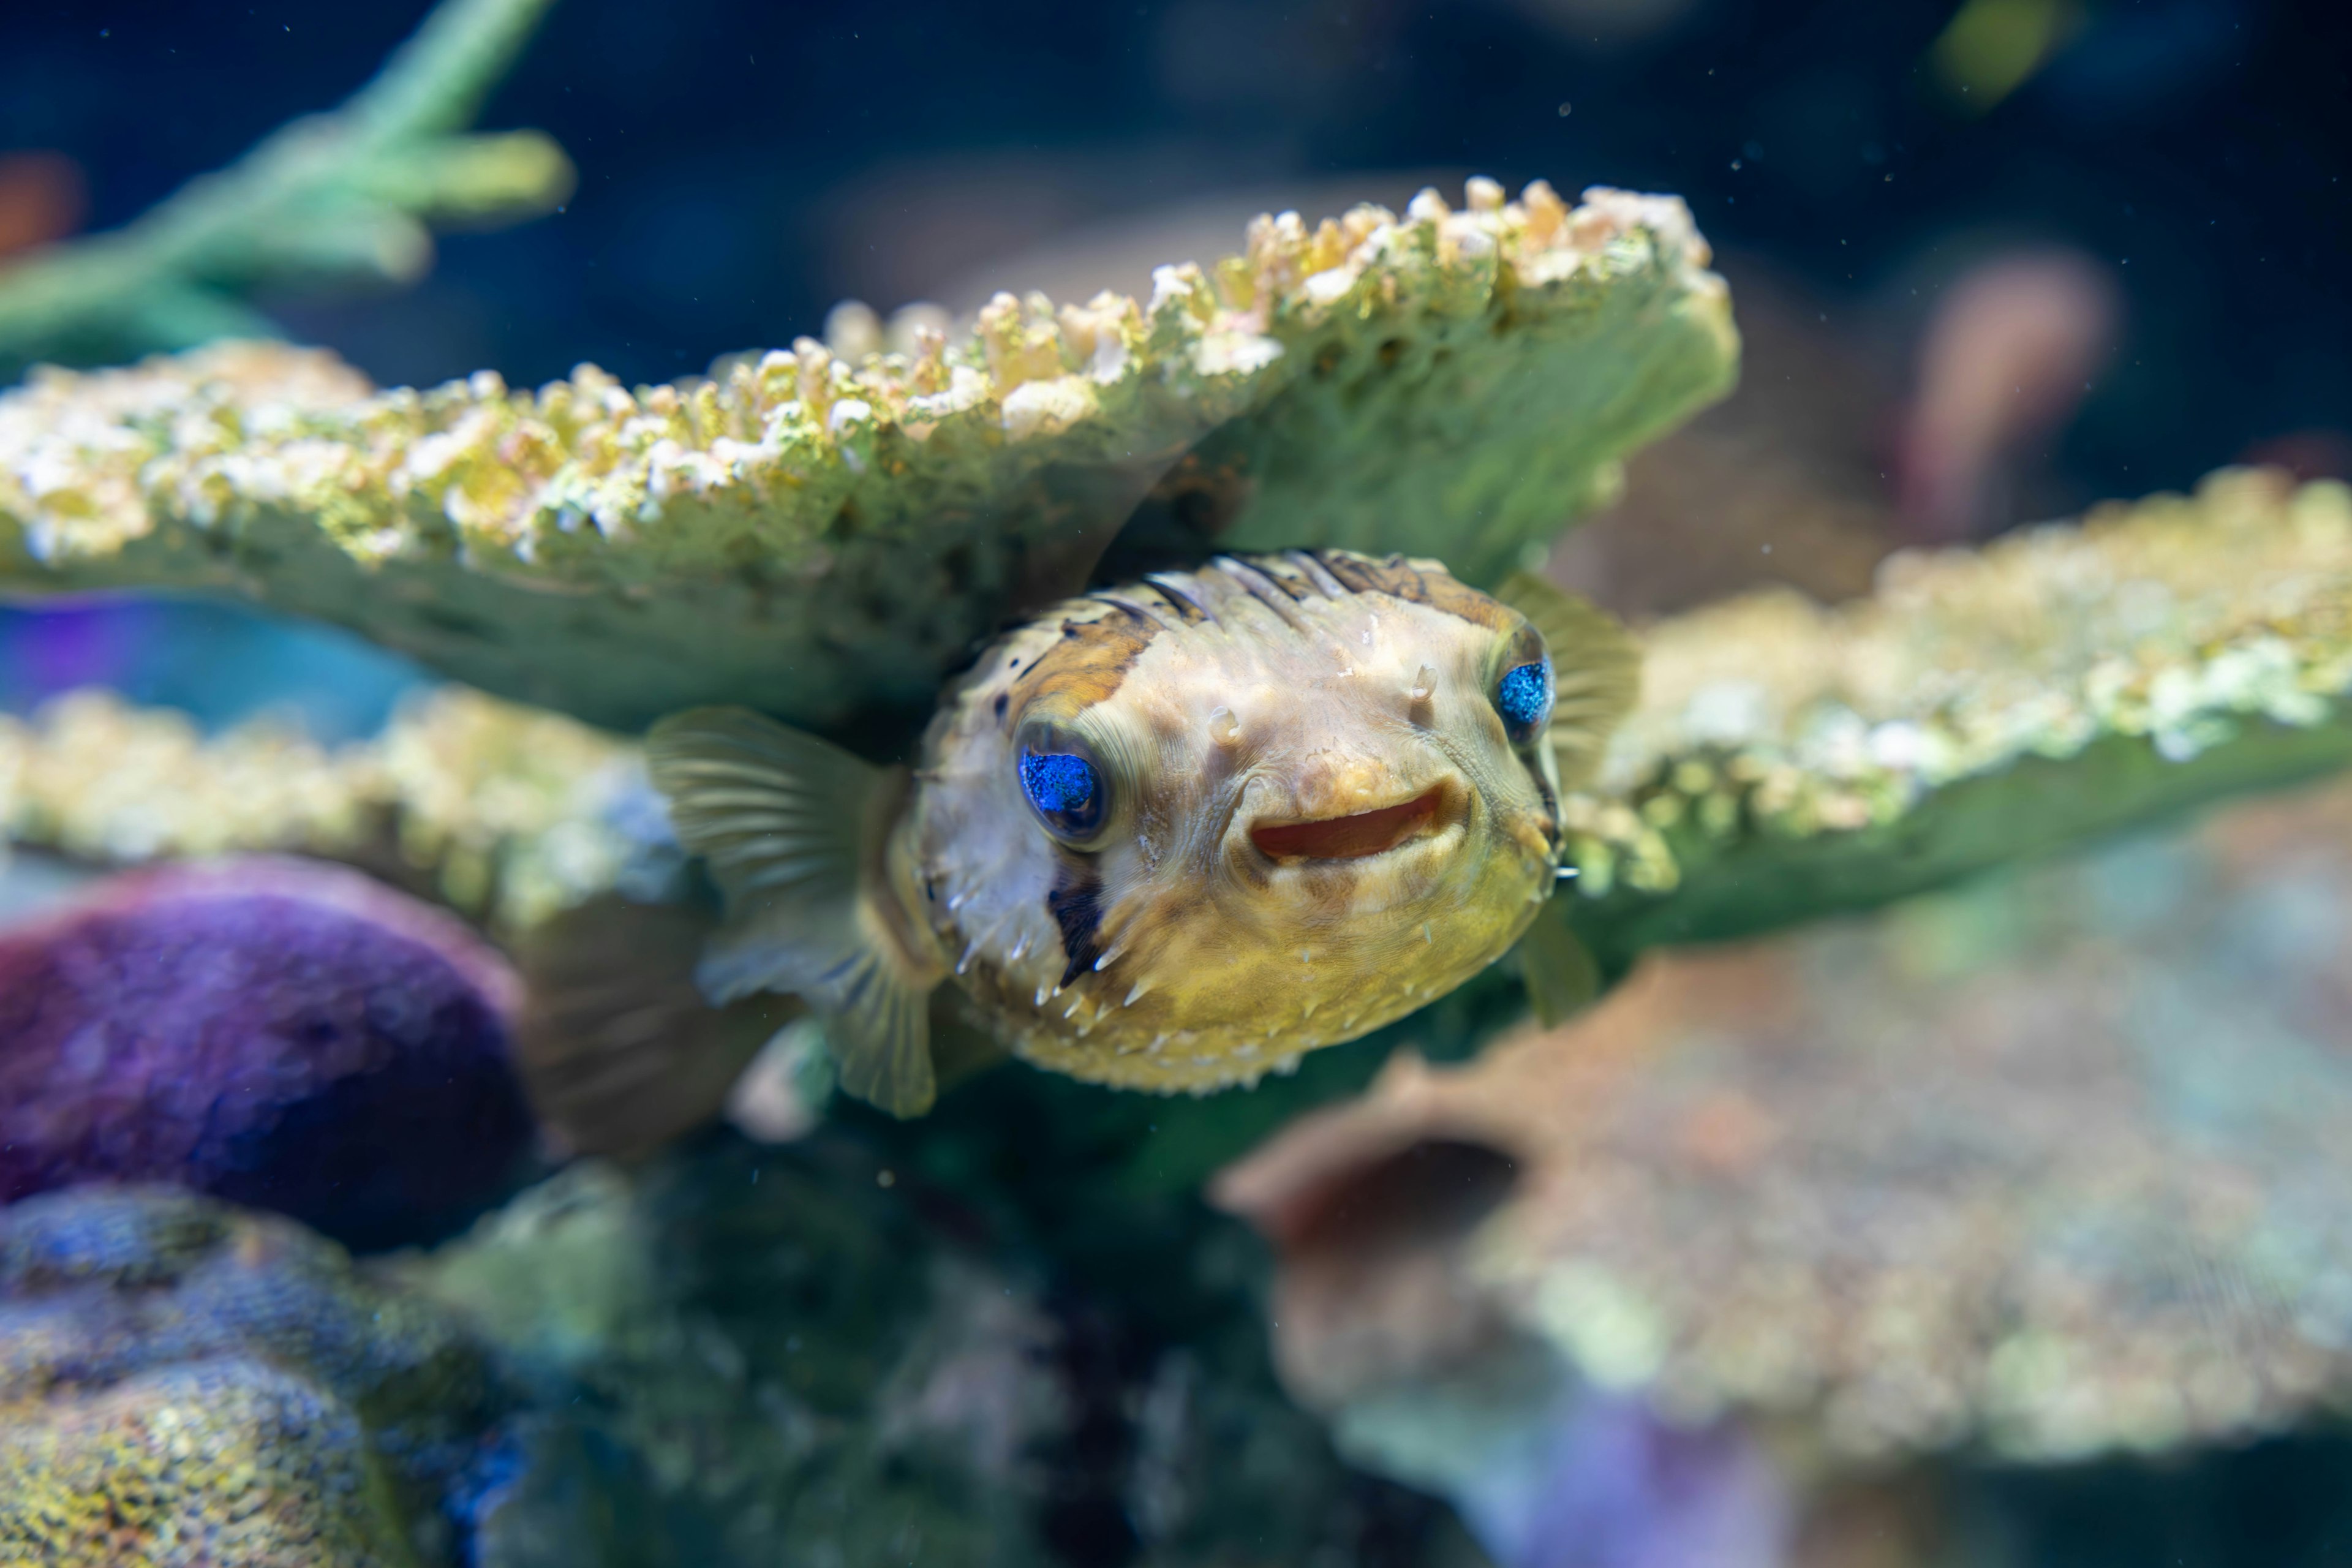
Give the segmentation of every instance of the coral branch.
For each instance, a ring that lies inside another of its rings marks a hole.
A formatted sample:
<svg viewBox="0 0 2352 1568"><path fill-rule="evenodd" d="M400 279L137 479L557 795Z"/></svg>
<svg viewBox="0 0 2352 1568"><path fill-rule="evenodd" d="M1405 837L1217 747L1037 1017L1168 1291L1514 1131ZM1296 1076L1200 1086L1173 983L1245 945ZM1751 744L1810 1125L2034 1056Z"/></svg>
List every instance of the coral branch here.
<svg viewBox="0 0 2352 1568"><path fill-rule="evenodd" d="M0 715L0 835L92 863L123 865L267 849L354 861L512 932L614 887L656 896L679 858L633 748L565 720L450 689L407 706L375 740L331 752L281 727L258 722L207 740L179 713L132 708L104 691L82 691L53 704L30 725Z"/></svg>
<svg viewBox="0 0 2352 1568"><path fill-rule="evenodd" d="M538 132L469 136L463 131L520 49L552 0L446 0L372 83L338 110L285 126L229 169L197 179L123 230L45 249L0 268L0 375L41 357L97 363L231 336L271 336L269 323L238 300L257 286L313 287L412 281L431 265L430 224L490 225L541 215L566 198L574 176L562 150Z"/></svg>
<svg viewBox="0 0 2352 1568"><path fill-rule="evenodd" d="M1595 795L1571 805L1582 879L1571 919L1608 969L1620 971L1643 948L1737 937L1841 910L1866 907L2235 792L2278 785L2352 763L2345 690L2352 676L2352 491L2326 481L2294 489L2280 475L2243 470L2213 476L2194 498L2161 497L1966 552L1896 558L1872 598L1827 611L1787 594L1755 595L1663 624L1647 636L1643 702L1615 743Z"/></svg>
<svg viewBox="0 0 2352 1568"><path fill-rule="evenodd" d="M955 348L933 329L908 332L907 353L841 357L814 341L719 368L711 379L629 392L591 367L532 395L484 374L433 390L375 392L326 355L242 343L96 375L46 373L0 403L0 592L119 586L214 589L345 625L475 685L625 730L692 702L740 700L814 728L927 713L940 676L1024 603L1074 589L1150 491L1135 548L1335 543L1439 555L1474 579L1499 576L1613 482L1616 457L1726 388L1736 351L1726 295L1679 201L1596 190L1572 212L1539 183L1515 204L1481 180L1460 213L1425 192L1402 217L1369 205L1310 230L1292 214L1253 224L1245 254L1212 268L1162 268L1148 304L1106 292L1083 308L999 295Z"/></svg>

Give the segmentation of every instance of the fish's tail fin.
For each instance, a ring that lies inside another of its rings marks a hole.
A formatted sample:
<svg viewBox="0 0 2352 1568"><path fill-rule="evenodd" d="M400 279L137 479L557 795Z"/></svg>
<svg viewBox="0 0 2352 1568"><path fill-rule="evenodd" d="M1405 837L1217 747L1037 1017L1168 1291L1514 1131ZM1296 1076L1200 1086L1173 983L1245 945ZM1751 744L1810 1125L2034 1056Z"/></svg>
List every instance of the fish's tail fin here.
<svg viewBox="0 0 2352 1568"><path fill-rule="evenodd" d="M646 741L649 769L685 847L704 858L728 904L727 923L706 949L698 977L714 1002L725 1003L764 990L797 994L821 1014L845 1090L900 1117L928 1110L937 1092L929 1039L929 995L941 978L941 967L914 951L887 876L887 838L908 784L903 771L878 769L830 744L744 709L692 710L657 722Z"/></svg>
<svg viewBox="0 0 2352 1568"><path fill-rule="evenodd" d="M696 983L696 968L716 920L702 910L671 904L636 904L610 893L545 919L524 937L516 954L528 997L515 1033L515 1056L523 1084L541 1119L569 1153L639 1158L719 1114L733 1085L768 1041L805 1009L796 1001L765 993L721 1008L709 1004Z"/></svg>

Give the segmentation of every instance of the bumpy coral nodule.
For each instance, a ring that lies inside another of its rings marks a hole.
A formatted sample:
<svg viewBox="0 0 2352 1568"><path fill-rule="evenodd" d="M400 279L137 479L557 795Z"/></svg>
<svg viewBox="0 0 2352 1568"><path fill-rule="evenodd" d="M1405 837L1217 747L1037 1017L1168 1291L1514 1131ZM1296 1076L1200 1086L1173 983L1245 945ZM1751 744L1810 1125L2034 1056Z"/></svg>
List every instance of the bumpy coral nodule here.
<svg viewBox="0 0 2352 1568"><path fill-rule="evenodd" d="M293 1215L358 1246L409 1241L493 1198L520 1173L532 1125L507 1054L520 988L503 961L452 918L343 868L296 861L245 860L173 868L119 878L64 910L0 934L0 1202L89 1179L169 1182Z"/></svg>
<svg viewBox="0 0 2352 1568"><path fill-rule="evenodd" d="M496 1443L507 1399L483 1355L441 1311L362 1281L338 1249L284 1221L250 1216L194 1196L160 1191L85 1189L0 1209L0 1561L81 1568L400 1568L453 1561L459 1548L449 1516Z"/></svg>

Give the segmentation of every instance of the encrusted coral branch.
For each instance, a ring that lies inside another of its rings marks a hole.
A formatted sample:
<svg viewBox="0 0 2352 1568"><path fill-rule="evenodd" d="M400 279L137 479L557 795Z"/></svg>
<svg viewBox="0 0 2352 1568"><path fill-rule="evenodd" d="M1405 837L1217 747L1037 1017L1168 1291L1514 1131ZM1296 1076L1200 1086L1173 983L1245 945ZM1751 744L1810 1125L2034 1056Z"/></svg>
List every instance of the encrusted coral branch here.
<svg viewBox="0 0 2352 1568"><path fill-rule="evenodd" d="M1570 803L1581 879L1572 918L1607 967L1621 968L1643 948L1742 935L1835 910L1864 907L2209 799L2352 763L2352 732L2344 700L2352 664L2352 490L2328 481L2296 488L2273 472L2223 471L2189 498L2166 495L1963 552L1895 557L1873 597L1827 610L1784 592L1754 595L1658 625L1645 637L1644 700L1613 746L1595 795Z"/></svg>
<svg viewBox="0 0 2352 1568"><path fill-rule="evenodd" d="M405 707L375 740L331 751L281 727L258 722L208 739L176 712L137 709L101 690L78 693L53 704L30 724L0 716L0 835L96 863L126 864L255 850L292 851L358 862L410 882L509 933L614 886L656 897L679 859L634 748L555 715L516 707L453 687Z"/></svg>
<svg viewBox="0 0 2352 1568"><path fill-rule="evenodd" d="M938 677L1023 604L1075 587L1153 484L1170 524L1230 545L1333 543L1439 555L1473 578L1499 575L1613 482L1616 457L1726 387L1736 351L1725 292L1680 201L1595 190L1573 211L1539 183L1515 204L1481 179L1460 212L1426 192L1402 216L1370 205L1311 228L1291 213L1252 224L1245 253L1213 266L1162 268L1148 302L1105 292L1083 307L998 295L960 343L917 325L901 351L841 358L815 341L723 366L709 379L631 391L590 366L535 393L509 390L489 373L428 391L374 391L326 354L239 343L94 375L46 372L0 403L0 592L115 585L213 588L345 625L479 687L627 729L694 701L740 700L817 728L928 709Z"/></svg>
<svg viewBox="0 0 2352 1568"><path fill-rule="evenodd" d="M298 121L274 134L231 168L194 181L127 228L0 264L0 375L11 374L39 356L102 361L195 344L216 337L269 335L271 326L237 298L257 285L411 282L432 264L429 225L499 223L540 215L562 202L572 187L572 169L560 148L542 133L465 134L481 102L510 65L552 0L446 0L369 86L335 112Z"/></svg>

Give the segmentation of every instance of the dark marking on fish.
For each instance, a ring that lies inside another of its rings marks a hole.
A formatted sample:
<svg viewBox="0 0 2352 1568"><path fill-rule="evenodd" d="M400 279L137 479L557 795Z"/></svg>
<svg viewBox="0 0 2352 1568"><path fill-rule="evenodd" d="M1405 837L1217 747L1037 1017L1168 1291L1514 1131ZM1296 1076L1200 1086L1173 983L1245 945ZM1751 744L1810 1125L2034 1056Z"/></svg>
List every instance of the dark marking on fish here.
<svg viewBox="0 0 2352 1568"><path fill-rule="evenodd" d="M1250 563L1232 556L1219 556L1212 563L1210 570L1216 571L1249 596L1266 607L1295 631L1310 635L1314 629L1297 608L1298 597L1285 585Z"/></svg>
<svg viewBox="0 0 2352 1568"><path fill-rule="evenodd" d="M1066 718L1112 696L1155 635L1167 628L1155 618L1122 605L1095 598L1085 606L1101 610L1100 615L1075 615L1063 622L1060 638L1034 661L1029 670L1015 681L1012 694L1023 712L1044 700Z"/></svg>
<svg viewBox="0 0 2352 1568"><path fill-rule="evenodd" d="M992 703L994 716L1001 721L1007 713L1009 702L1009 693L1000 691L995 697Z"/></svg>
<svg viewBox="0 0 2352 1568"><path fill-rule="evenodd" d="M1315 554L1304 551L1289 551L1284 556L1300 574L1307 578L1327 598L1337 600L1349 593L1345 585L1335 577Z"/></svg>
<svg viewBox="0 0 2352 1568"><path fill-rule="evenodd" d="M1546 837L1557 848L1561 839L1559 799L1541 769L1529 763L1528 770L1540 798L1543 807L1543 826Z"/></svg>
<svg viewBox="0 0 2352 1568"><path fill-rule="evenodd" d="M1171 609L1184 625L1220 624L1212 608L1185 574L1174 573L1157 573L1145 579L1160 592Z"/></svg>
<svg viewBox="0 0 2352 1568"><path fill-rule="evenodd" d="M1065 858L1057 870L1055 885L1046 898L1046 905L1060 931L1067 962L1059 984L1066 987L1092 968L1099 954L1098 938L1101 917L1102 881L1093 864Z"/></svg>
<svg viewBox="0 0 2352 1568"><path fill-rule="evenodd" d="M1402 554L1375 559L1348 552L1318 552L1318 558L1335 579L1355 593L1379 593L1448 613L1471 623L1499 631L1510 630L1522 620L1517 612L1486 595L1461 584L1447 574L1424 573Z"/></svg>

